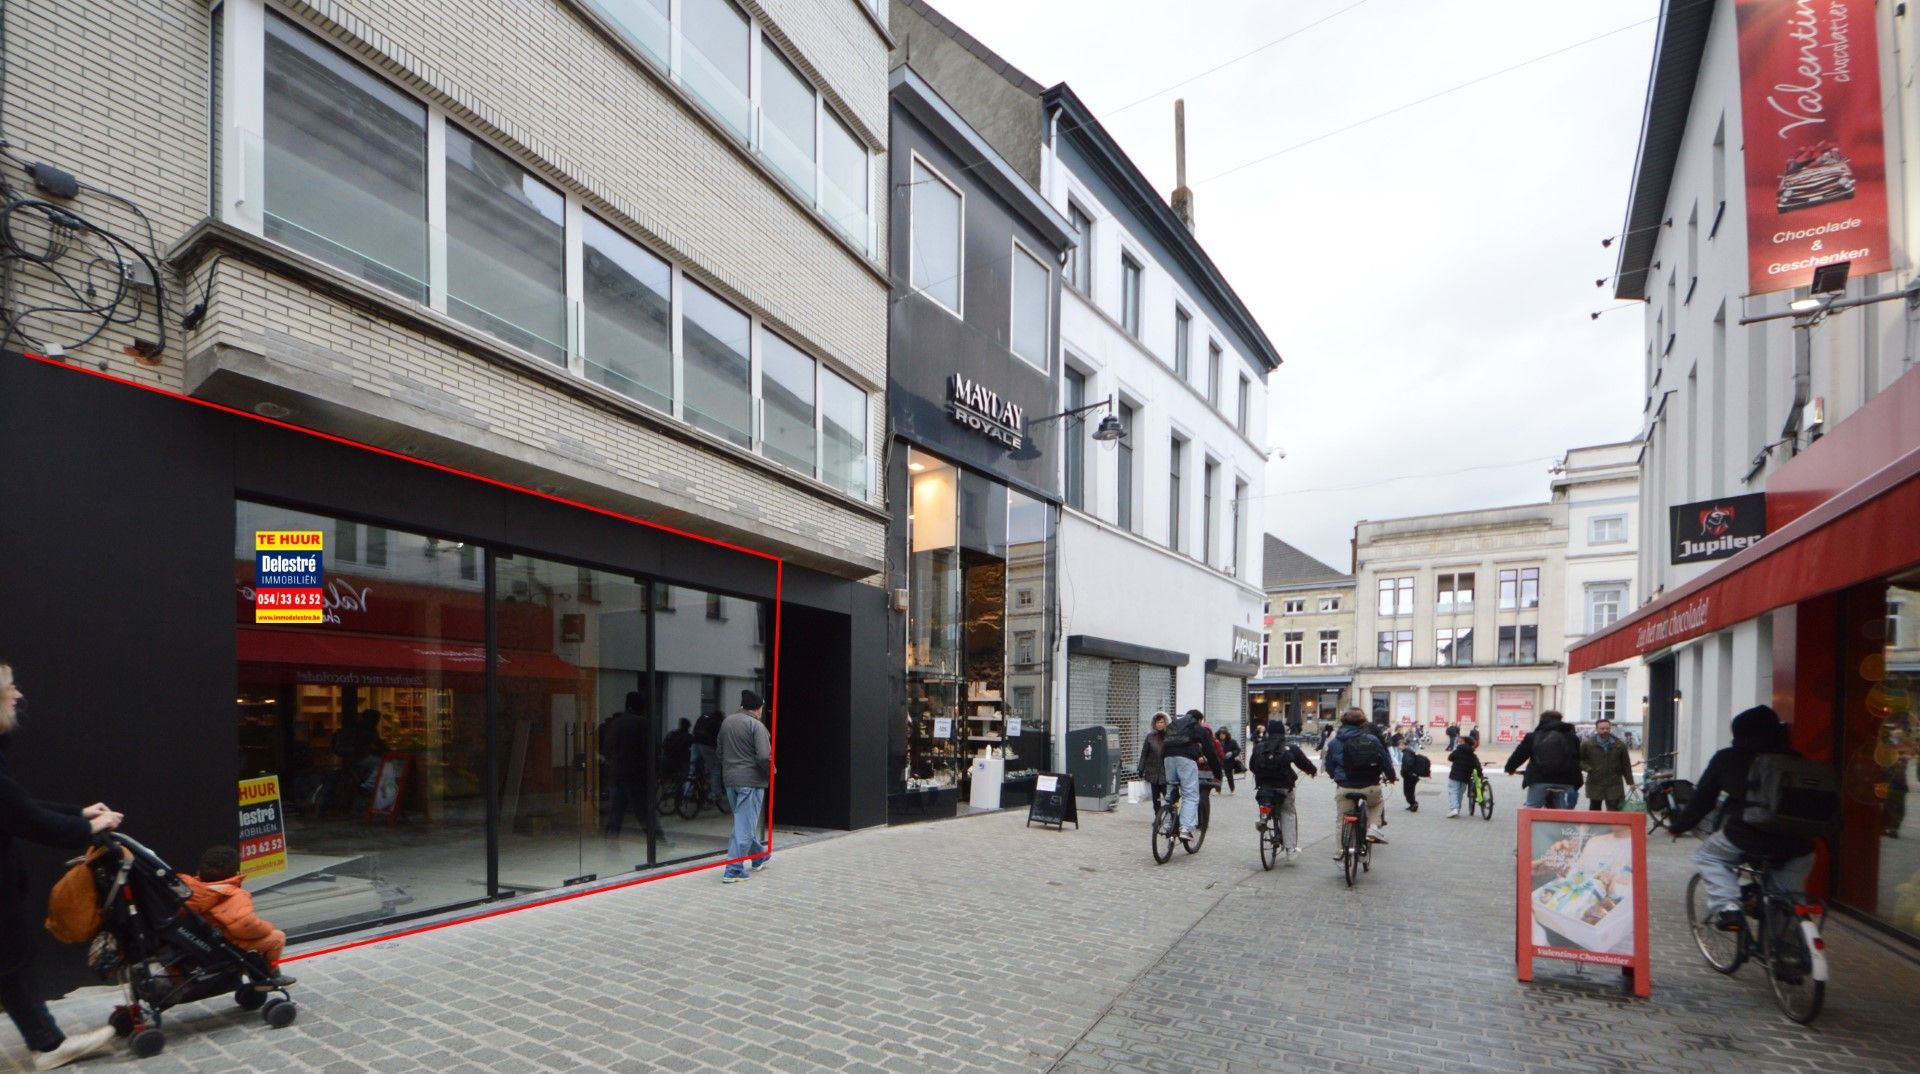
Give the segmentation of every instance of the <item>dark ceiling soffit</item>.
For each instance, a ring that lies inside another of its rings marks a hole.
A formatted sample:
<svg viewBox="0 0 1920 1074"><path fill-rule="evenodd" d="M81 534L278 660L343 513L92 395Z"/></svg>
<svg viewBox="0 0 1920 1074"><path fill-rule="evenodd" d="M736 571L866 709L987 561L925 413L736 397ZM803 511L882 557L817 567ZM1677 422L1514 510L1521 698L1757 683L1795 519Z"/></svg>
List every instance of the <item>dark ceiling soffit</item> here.
<svg viewBox="0 0 1920 1074"><path fill-rule="evenodd" d="M1258 664L1210 658L1205 661L1205 673L1223 675L1245 679L1250 679L1259 673L1260 668Z"/></svg>
<svg viewBox="0 0 1920 1074"><path fill-rule="evenodd" d="M1020 216L1062 250L1077 245L1070 222L1035 192L975 130L927 83L908 65L896 67L890 78L892 98L971 168L974 175L1016 210Z"/></svg>
<svg viewBox="0 0 1920 1074"><path fill-rule="evenodd" d="M1650 267L1666 208L1681 142L1690 116L1699 68L1716 4L1699 0L1666 0L1656 34L1656 45L1635 168L1633 187L1618 260L1615 297L1624 300L1645 299Z"/></svg>
<svg viewBox="0 0 1920 1074"><path fill-rule="evenodd" d="M1166 667L1185 667L1190 661L1189 654L1085 635L1072 635L1067 638L1068 655L1087 655Z"/></svg>
<svg viewBox="0 0 1920 1074"><path fill-rule="evenodd" d="M1253 346L1263 366L1270 371L1279 368L1282 357L1190 230L1180 220L1087 107L1065 82L1046 90L1042 98L1045 106L1061 108L1064 118L1059 134L1081 143L1109 182L1140 208L1139 218L1153 226L1159 237L1181 260L1185 269L1211 292L1211 296L1227 311L1235 329Z"/></svg>

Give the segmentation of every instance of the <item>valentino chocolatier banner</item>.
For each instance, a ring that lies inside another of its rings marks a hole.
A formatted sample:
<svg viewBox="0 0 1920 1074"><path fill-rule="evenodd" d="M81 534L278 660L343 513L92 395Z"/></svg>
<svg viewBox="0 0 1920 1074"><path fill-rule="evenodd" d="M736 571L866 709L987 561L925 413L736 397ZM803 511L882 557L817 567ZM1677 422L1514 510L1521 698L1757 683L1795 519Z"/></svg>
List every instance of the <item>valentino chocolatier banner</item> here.
<svg viewBox="0 0 1920 1074"><path fill-rule="evenodd" d="M1874 0L1736 0L1747 203L1750 292L1758 294L1808 286L1817 266L1850 260L1852 278L1891 268Z"/></svg>

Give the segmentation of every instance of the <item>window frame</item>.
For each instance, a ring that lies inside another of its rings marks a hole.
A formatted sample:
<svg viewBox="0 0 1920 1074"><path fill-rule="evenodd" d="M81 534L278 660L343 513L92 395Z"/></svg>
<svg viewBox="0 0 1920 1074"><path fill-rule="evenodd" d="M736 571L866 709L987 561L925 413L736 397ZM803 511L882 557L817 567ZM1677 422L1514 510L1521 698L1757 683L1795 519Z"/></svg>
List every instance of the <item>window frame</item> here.
<svg viewBox="0 0 1920 1074"><path fill-rule="evenodd" d="M908 206L905 214L908 234L908 267L907 284L912 293L925 298L957 318L964 320L966 270L965 241L967 209L965 192L917 151L910 151L908 169ZM913 279L917 264L917 229L914 219L914 200L920 180L915 178L915 167L922 168L957 197L958 205L956 216L956 245L957 271L954 277L956 306L950 307Z"/></svg>
<svg viewBox="0 0 1920 1074"><path fill-rule="evenodd" d="M1091 296L1093 276L1093 230L1096 222L1093 214L1087 212L1076 198L1069 197L1067 214L1070 226L1079 240L1069 254L1068 271L1065 281L1070 288L1083 296ZM1074 225L1076 219L1085 221L1086 226L1083 232Z"/></svg>
<svg viewBox="0 0 1920 1074"><path fill-rule="evenodd" d="M1250 378L1242 374L1237 377L1238 389L1236 404L1236 428L1243 436L1247 434L1249 420L1251 385Z"/></svg>
<svg viewBox="0 0 1920 1074"><path fill-rule="evenodd" d="M1341 598L1337 596L1324 596L1319 598L1317 610L1321 613L1338 613L1341 609Z"/></svg>
<svg viewBox="0 0 1920 1074"><path fill-rule="evenodd" d="M1610 580L1588 583L1585 587L1586 608L1584 617L1588 633L1599 631L1617 622L1627 612L1627 598L1629 587L1625 581ZM1600 622L1597 614L1603 602L1599 599L1604 593L1613 595L1612 605L1614 609L1613 616L1604 623Z"/></svg>
<svg viewBox="0 0 1920 1074"><path fill-rule="evenodd" d="M1191 362L1192 316L1181 303L1174 302L1174 344L1172 368L1176 378L1185 383L1189 380Z"/></svg>
<svg viewBox="0 0 1920 1074"><path fill-rule="evenodd" d="M1617 671L1607 673L1590 673L1585 677L1586 689L1586 715L1588 723L1597 723L1601 718L1617 724L1619 696L1625 677ZM1605 712L1601 712L1597 704L1602 698L1603 692L1606 700Z"/></svg>
<svg viewBox="0 0 1920 1074"><path fill-rule="evenodd" d="M1114 412L1123 429L1123 434L1116 442L1116 489L1115 524L1123 530L1137 535L1140 530L1140 511L1136 502L1137 464L1133 442L1134 428L1138 420L1140 407L1123 397L1115 399Z"/></svg>
<svg viewBox="0 0 1920 1074"><path fill-rule="evenodd" d="M1011 239L1009 282L1008 329L1008 352L1045 372L1051 372L1051 346L1053 320L1052 295L1052 271L1046 261L1016 236ZM1042 300L1044 308L1041 325L1041 354L1037 356L1024 355L1015 346L1019 314L1019 259L1023 256L1031 260L1043 273ZM964 249L961 257L964 263Z"/></svg>
<svg viewBox="0 0 1920 1074"><path fill-rule="evenodd" d="M1283 631L1283 667L1304 667L1304 630Z"/></svg>
<svg viewBox="0 0 1920 1074"><path fill-rule="evenodd" d="M1187 442L1176 433L1169 438L1169 462L1168 529L1167 546L1170 550L1178 552L1181 548L1183 474L1184 470Z"/></svg>
<svg viewBox="0 0 1920 1074"><path fill-rule="evenodd" d="M1595 516L1588 519L1588 543L1592 545L1621 544L1627 541L1627 532L1626 515L1621 513L1607 515ZM1601 523L1616 523L1618 527L1618 536L1610 537L1600 537L1600 527Z"/></svg>
<svg viewBox="0 0 1920 1074"><path fill-rule="evenodd" d="M1336 666L1339 662L1339 630L1336 628L1320 629L1318 638L1319 644L1319 656L1320 666Z"/></svg>
<svg viewBox="0 0 1920 1074"><path fill-rule="evenodd" d="M1215 339L1209 337L1208 354L1207 385L1205 394L1209 406L1218 411L1220 407L1221 379L1224 365L1224 347Z"/></svg>
<svg viewBox="0 0 1920 1074"><path fill-rule="evenodd" d="M1288 598L1283 600L1283 614L1305 614L1305 598Z"/></svg>
<svg viewBox="0 0 1920 1074"><path fill-rule="evenodd" d="M1123 249L1121 253L1121 290L1119 298L1120 310L1119 321L1123 330L1136 341L1141 338L1144 292L1144 264L1134 257L1130 250Z"/></svg>

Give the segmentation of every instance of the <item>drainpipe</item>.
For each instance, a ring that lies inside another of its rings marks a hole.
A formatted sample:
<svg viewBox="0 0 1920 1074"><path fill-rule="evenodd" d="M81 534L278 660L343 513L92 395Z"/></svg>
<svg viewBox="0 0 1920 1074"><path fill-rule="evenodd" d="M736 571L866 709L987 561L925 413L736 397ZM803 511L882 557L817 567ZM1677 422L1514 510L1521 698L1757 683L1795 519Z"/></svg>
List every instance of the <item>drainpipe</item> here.
<svg viewBox="0 0 1920 1074"><path fill-rule="evenodd" d="M1798 453L1798 440L1804 408L1809 399L1811 355L1811 323L1796 323L1794 332L1795 346L1794 355L1793 396L1787 417L1779 438L1787 444L1790 457Z"/></svg>

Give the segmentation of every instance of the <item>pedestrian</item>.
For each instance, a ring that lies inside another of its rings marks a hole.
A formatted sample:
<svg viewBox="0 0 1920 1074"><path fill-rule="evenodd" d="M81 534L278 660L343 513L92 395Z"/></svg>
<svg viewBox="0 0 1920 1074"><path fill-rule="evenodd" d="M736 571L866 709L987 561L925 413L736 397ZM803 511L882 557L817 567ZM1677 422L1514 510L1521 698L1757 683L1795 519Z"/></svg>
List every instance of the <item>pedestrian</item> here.
<svg viewBox="0 0 1920 1074"><path fill-rule="evenodd" d="M1257 720L1249 724L1246 746L1247 753L1250 758L1252 752L1264 738L1265 725Z"/></svg>
<svg viewBox="0 0 1920 1074"><path fill-rule="evenodd" d="M1576 807L1578 790L1582 782L1580 763L1580 744L1575 730L1557 710L1546 710L1542 714L1534 730L1526 735L1506 761L1504 771L1511 776L1523 762L1528 765L1522 783L1527 792L1525 802L1527 808L1572 809Z"/></svg>
<svg viewBox="0 0 1920 1074"><path fill-rule="evenodd" d="M1481 733L1476 723L1468 728L1466 733L1473 743L1476 751L1481 743Z"/></svg>
<svg viewBox="0 0 1920 1074"><path fill-rule="evenodd" d="M681 717L676 728L665 736L661 743L661 776L676 784L686 777L691 760L692 750L691 720Z"/></svg>
<svg viewBox="0 0 1920 1074"><path fill-rule="evenodd" d="M750 688L741 692L741 709L725 718L718 736L719 769L732 812L732 825L722 883L734 883L748 880L746 858L752 857L751 866L756 873L770 865L770 852L760 840L758 831L772 772L771 742L767 726L761 719L762 699Z"/></svg>
<svg viewBox="0 0 1920 1074"><path fill-rule="evenodd" d="M1476 741L1471 737L1462 736L1455 747L1447 756L1450 763L1448 789L1449 819L1458 818L1473 774L1477 771L1484 781L1485 776L1484 769L1476 751Z"/></svg>
<svg viewBox="0 0 1920 1074"><path fill-rule="evenodd" d="M671 844L659 824L657 813L649 808L650 799L646 791L647 758L651 744L651 724L645 712L645 696L637 691L630 691L626 696L624 708L602 723L600 751L606 762L612 786L602 828L603 835L611 839L621 835L625 816L629 809L659 844Z"/></svg>
<svg viewBox="0 0 1920 1074"><path fill-rule="evenodd" d="M1401 776L1407 811L1417 812L1419 807L1415 789L1418 781L1431 775L1431 760L1417 749L1405 748L1402 753L1399 771Z"/></svg>
<svg viewBox="0 0 1920 1074"><path fill-rule="evenodd" d="M1340 729L1328 743L1325 767L1335 786L1335 817L1334 836L1337 845L1348 806L1345 795L1354 791L1365 791L1369 819L1368 836L1371 841L1383 844L1387 842L1381 830L1386 822L1381 783L1394 781L1395 777L1389 765L1388 748L1376 728L1370 725L1366 714L1358 708L1349 708L1340 715ZM1344 860L1344 850L1334 856L1336 861Z"/></svg>
<svg viewBox="0 0 1920 1074"><path fill-rule="evenodd" d="M1167 781L1164 764L1164 741L1169 720L1166 712L1157 712L1152 716L1150 732L1144 737L1138 766L1142 778L1151 788L1153 802L1157 810L1164 795Z"/></svg>
<svg viewBox="0 0 1920 1074"><path fill-rule="evenodd" d="M1580 763L1585 776L1585 789L1590 809L1620 811L1623 807L1626 788L1632 781L1632 762L1628 746L1612 734L1612 721L1605 719L1596 722L1594 734L1582 742L1580 748Z"/></svg>
<svg viewBox="0 0 1920 1074"><path fill-rule="evenodd" d="M717 802L723 798L723 788L717 747L719 732L725 716L716 711L709 711L701 715L694 723L692 733L694 758L698 766L698 771L708 782L710 796Z"/></svg>
<svg viewBox="0 0 1920 1074"><path fill-rule="evenodd" d="M1257 804L1273 809L1273 822L1279 825L1285 859L1292 863L1300 854L1296 800L1297 770L1317 779L1318 771L1298 746L1288 742L1283 721L1271 721L1265 734L1249 753L1248 769L1255 781Z"/></svg>
<svg viewBox="0 0 1920 1074"><path fill-rule="evenodd" d="M0 661L0 1002L34 1054L33 1065L36 1070L50 1070L103 1051L115 1040L114 1030L106 1025L71 1038L63 1035L48 1009L31 968L40 915L32 913L26 866L15 851L18 839L74 852L85 848L94 834L119 827L123 816L98 801L82 809L33 799L13 778L4 761L19 722L19 703L25 699L8 664Z"/></svg>
<svg viewBox="0 0 1920 1074"><path fill-rule="evenodd" d="M1224 775L1230 794L1237 793L1236 783L1234 778L1235 772L1245 772L1245 766L1241 759L1241 745L1233 739L1229 728L1222 727L1215 732L1216 743L1221 757Z"/></svg>
<svg viewBox="0 0 1920 1074"><path fill-rule="evenodd" d="M1448 726L1446 730L1447 743L1446 750L1446 755L1451 756L1457 745L1461 734L1461 730L1457 722Z"/></svg>

